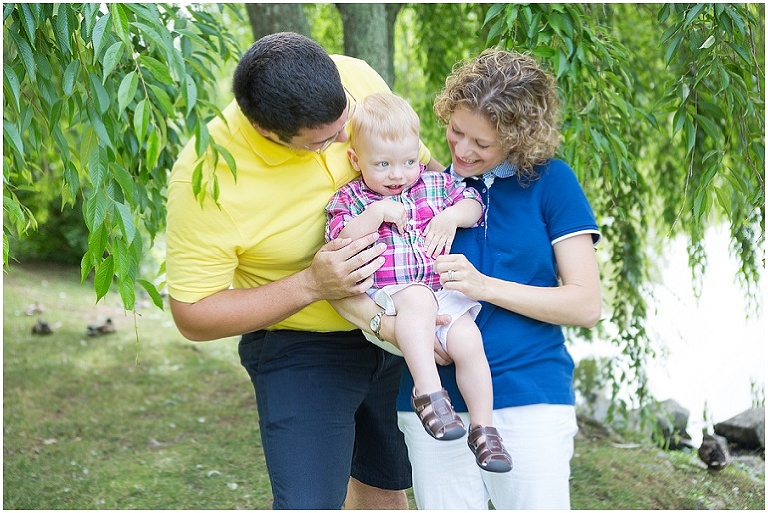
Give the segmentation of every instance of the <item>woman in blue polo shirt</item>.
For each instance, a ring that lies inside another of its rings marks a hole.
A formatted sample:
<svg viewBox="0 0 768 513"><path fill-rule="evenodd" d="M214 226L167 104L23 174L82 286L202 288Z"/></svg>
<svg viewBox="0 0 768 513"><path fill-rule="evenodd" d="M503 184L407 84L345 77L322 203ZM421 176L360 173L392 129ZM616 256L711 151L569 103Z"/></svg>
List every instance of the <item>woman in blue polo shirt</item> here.
<svg viewBox="0 0 768 513"><path fill-rule="evenodd" d="M483 304L477 319L493 378L494 400L494 425L499 431L470 431L467 440L436 441L428 436L411 410L410 398L413 382L405 370L398 403L400 428L404 433L413 470L414 493L419 509L487 509L489 499L496 509L568 509L570 464L577 429L572 382L574 363L566 348L562 325L593 327L602 313L598 266L594 248L600 236L593 212L575 174L567 164L553 157L560 143L558 106L555 80L530 57L501 50L490 50L454 69L435 104L435 111L446 127L453 165L447 170L480 193L486 206L485 221L476 228L458 230L451 254L439 257L436 266L445 288L458 290ZM513 470L505 474L482 472L465 444L493 444L500 436L512 457ZM457 387L453 365L440 366L442 382L453 400L456 411L467 411ZM447 364L445 353L437 362Z"/></svg>

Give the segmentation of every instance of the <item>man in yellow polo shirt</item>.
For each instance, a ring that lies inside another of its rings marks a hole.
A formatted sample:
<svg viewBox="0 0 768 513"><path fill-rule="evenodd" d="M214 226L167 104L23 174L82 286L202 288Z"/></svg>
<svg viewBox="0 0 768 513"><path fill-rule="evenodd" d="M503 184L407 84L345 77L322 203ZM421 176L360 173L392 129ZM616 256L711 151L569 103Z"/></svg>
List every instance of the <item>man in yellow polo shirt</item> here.
<svg viewBox="0 0 768 513"><path fill-rule="evenodd" d="M212 140L229 150L236 163L236 177L222 158L205 160L200 170L193 140L181 153L169 179L167 211L167 278L174 320L184 337L200 341L242 335L238 353L255 387L263 449L272 486L275 509L339 509L345 503L349 509L408 507L403 489L410 487L410 467L394 409L403 360L366 341L361 331L340 317L327 302L362 294L371 284L371 275L383 262L375 233L357 240L337 240L324 245L325 204L342 185L357 177L346 156L348 145L345 127L358 99L389 88L379 75L363 61L343 56L330 56L312 40L294 33L278 33L260 39L244 54L233 76L234 101L207 125ZM215 172L220 192L217 205L209 193L201 205L192 190L196 169L209 181ZM430 162L430 154L422 145L420 161Z"/></svg>

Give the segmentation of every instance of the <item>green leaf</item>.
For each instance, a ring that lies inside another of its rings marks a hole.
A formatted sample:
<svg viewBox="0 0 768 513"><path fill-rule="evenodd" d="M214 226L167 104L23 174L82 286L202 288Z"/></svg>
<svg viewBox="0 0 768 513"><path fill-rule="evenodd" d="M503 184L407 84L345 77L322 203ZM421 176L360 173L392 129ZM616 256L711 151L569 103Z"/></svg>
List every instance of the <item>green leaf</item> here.
<svg viewBox="0 0 768 513"><path fill-rule="evenodd" d="M108 239L108 231L106 226L103 224L100 226L96 227L96 229L91 231L88 238L88 247L91 254L92 261L94 266L102 259Z"/></svg>
<svg viewBox="0 0 768 513"><path fill-rule="evenodd" d="M129 207L125 204L116 202L115 205L118 211L120 219L120 227L124 235L125 240L130 244L133 240L137 232L132 213Z"/></svg>
<svg viewBox="0 0 768 513"><path fill-rule="evenodd" d="M12 43L16 45L21 62L31 83L36 83L36 68L33 50L27 41L21 38L13 32L9 33Z"/></svg>
<svg viewBox="0 0 768 513"><path fill-rule="evenodd" d="M90 89L92 93L91 97L95 100L95 106L99 114L104 114L109 107L110 103L110 97L99 78L93 73L89 73Z"/></svg>
<svg viewBox="0 0 768 513"><path fill-rule="evenodd" d="M154 169L157 164L160 152L161 141L160 140L159 130L156 128L150 132L147 143L146 152L146 165L148 170Z"/></svg>
<svg viewBox="0 0 768 513"><path fill-rule="evenodd" d="M505 8L505 4L501 3L497 3L492 5L487 12L485 18L483 22L483 26L487 25L489 21L500 14Z"/></svg>
<svg viewBox="0 0 768 513"><path fill-rule="evenodd" d="M202 156L208 148L210 141L210 137L207 125L200 120L199 119L195 126L194 134L195 136L195 146L196 152L198 156Z"/></svg>
<svg viewBox="0 0 768 513"><path fill-rule="evenodd" d="M106 82L106 78L115 68L122 57L124 46L122 41L118 41L110 46L106 51L103 59L102 82Z"/></svg>
<svg viewBox="0 0 768 513"><path fill-rule="evenodd" d="M134 201L134 190L135 186L133 178L128 171L117 163L112 162L109 167L110 167L113 176L120 186L126 199L132 204Z"/></svg>
<svg viewBox="0 0 768 513"><path fill-rule="evenodd" d="M37 21L31 8L32 4L20 3L21 10L21 14L20 19L21 25L27 35L27 40L31 41L35 40Z"/></svg>
<svg viewBox="0 0 768 513"><path fill-rule="evenodd" d="M732 42L728 42L729 45L733 50L744 62L748 67L752 67L754 64L752 60L748 51L743 47Z"/></svg>
<svg viewBox="0 0 768 513"><path fill-rule="evenodd" d="M95 146L89 156L88 163L88 173L94 189L98 189L103 185L106 178L107 168L105 153L101 146Z"/></svg>
<svg viewBox="0 0 768 513"><path fill-rule="evenodd" d="M195 106L197 100L197 87L193 79L188 75L186 75L185 86L182 90L182 94L186 104L186 114L188 117Z"/></svg>
<svg viewBox="0 0 768 513"><path fill-rule="evenodd" d="M693 21L703 9L708 6L705 4L695 4L688 13L684 22L684 27L690 26Z"/></svg>
<svg viewBox="0 0 768 513"><path fill-rule="evenodd" d="M54 34L62 54L67 55L71 54L70 44L69 40L72 36L72 32L70 26L68 12L72 7L66 3L60 3L58 9L58 13L55 19L55 29Z"/></svg>
<svg viewBox="0 0 768 513"><path fill-rule="evenodd" d="M51 128L51 132L55 129L60 129L59 125L61 120L61 115L63 104L63 100L58 100L52 105L48 118L48 123ZM68 155L61 155L61 157L68 157Z"/></svg>
<svg viewBox="0 0 768 513"><path fill-rule="evenodd" d="M222 146L217 144L213 144L215 150L225 159L236 183L237 179L237 168L236 162L229 150Z"/></svg>
<svg viewBox="0 0 768 513"><path fill-rule="evenodd" d="M114 256L115 267L114 265L114 273L118 280L120 282L124 281L129 274L131 266L131 259L128 247L124 241L121 238L117 237L112 240L111 254Z"/></svg>
<svg viewBox="0 0 768 513"><path fill-rule="evenodd" d="M86 107L86 112L88 115L88 119L91 123L91 126L99 137L99 144L103 143L114 149L114 146L107 130L107 128L104 124L104 120L101 119L101 114L99 114L93 106L93 102L88 101ZM97 81L100 85L102 84Z"/></svg>
<svg viewBox="0 0 768 513"><path fill-rule="evenodd" d="M148 294L152 300L154 305L161 309L164 309L164 305L163 298L152 283L144 279L140 279L135 282L143 287Z"/></svg>
<svg viewBox="0 0 768 513"><path fill-rule="evenodd" d="M556 72L556 78L560 78L569 70L568 57L562 49L558 49L556 57L556 62L555 66Z"/></svg>
<svg viewBox="0 0 768 513"><path fill-rule="evenodd" d="M203 189L202 185L203 177L203 158L196 165L192 175L192 183L193 193L195 197L198 197Z"/></svg>
<svg viewBox="0 0 768 513"><path fill-rule="evenodd" d="M218 206L218 199L220 195L220 187L219 183L218 174L214 173L212 176L212 180L211 195Z"/></svg>
<svg viewBox="0 0 768 513"><path fill-rule="evenodd" d="M176 114L176 109L174 108L169 96L162 88L156 85L152 84L148 84L149 88L154 95L156 101L159 105L166 117L167 116L171 116Z"/></svg>
<svg viewBox="0 0 768 513"><path fill-rule="evenodd" d="M204 46L210 44L198 34L190 30L182 28L175 28L175 32L198 43L199 45Z"/></svg>
<svg viewBox="0 0 768 513"><path fill-rule="evenodd" d="M108 255L97 267L94 279L94 286L97 297L97 302L107 294L112 283L114 275L114 260L112 255Z"/></svg>
<svg viewBox="0 0 768 513"><path fill-rule="evenodd" d="M148 128L149 122L149 107L145 98L139 101L134 112L134 118L133 120L134 130L139 143L142 144Z"/></svg>
<svg viewBox="0 0 768 513"><path fill-rule="evenodd" d="M118 115L122 114L128 105L135 97L138 85L138 75L135 71L131 71L122 80L118 90Z"/></svg>
<svg viewBox="0 0 768 513"><path fill-rule="evenodd" d="M490 29L486 40L488 44L492 44L491 43L499 38L506 30L506 25L503 18L500 18L492 25Z"/></svg>
<svg viewBox="0 0 768 513"><path fill-rule="evenodd" d="M7 98L10 96L12 103L18 113L20 107L19 101L20 93L20 83L15 71L9 66L3 63L5 96Z"/></svg>
<svg viewBox="0 0 768 513"><path fill-rule="evenodd" d="M539 45L534 49L532 51L532 55L539 58L546 60L555 57L557 50L551 46L543 45Z"/></svg>
<svg viewBox="0 0 768 513"><path fill-rule="evenodd" d="M127 279L119 280L118 285L119 292L123 303L124 308L128 310L133 310L135 306L135 291L134 284L133 280L125 278Z"/></svg>
<svg viewBox="0 0 768 513"><path fill-rule="evenodd" d="M686 121L687 113L685 106L681 105L675 112L673 119L673 130L672 135L677 134L683 127Z"/></svg>
<svg viewBox="0 0 768 513"><path fill-rule="evenodd" d="M745 23L741 15L735 10L735 6L726 5L724 10L728 13L729 17L733 22L739 32L741 38L743 39L745 35Z"/></svg>
<svg viewBox="0 0 768 513"><path fill-rule="evenodd" d="M67 96L69 96L73 94L77 75L80 70L80 61L76 60L72 60L68 65L64 72L62 86L63 93Z"/></svg>
<svg viewBox="0 0 768 513"><path fill-rule="evenodd" d="M100 53L102 46L105 42L104 34L108 26L111 19L111 13L106 13L100 17L94 26L92 39L94 56L93 54L94 63L98 62Z"/></svg>
<svg viewBox="0 0 768 513"><path fill-rule="evenodd" d="M170 74L168 67L166 65L154 58L146 55L143 55L138 58L140 64L144 67L160 82L164 84L174 83L174 81Z"/></svg>
<svg viewBox="0 0 768 513"><path fill-rule="evenodd" d="M155 47L153 48L149 46L151 52L155 51L164 56L169 63L172 60L173 44L166 28L161 25L157 26L164 32L161 33L156 31L155 28L140 22L133 22L129 25L134 28L134 32L140 33L145 41L154 43Z"/></svg>
<svg viewBox="0 0 768 513"><path fill-rule="evenodd" d="M714 189L717 201L721 208L725 212L729 212L733 210L732 204L730 199L731 195L724 188L720 187L714 187Z"/></svg>
<svg viewBox="0 0 768 513"><path fill-rule="evenodd" d="M669 65L679 49L680 44L683 39L684 33L680 32L672 38L665 48L664 60L667 65Z"/></svg>
<svg viewBox="0 0 768 513"><path fill-rule="evenodd" d="M696 131L693 123L690 118L686 116L684 126L683 132L686 137L686 155L690 155L693 150L695 144L696 138Z"/></svg>
<svg viewBox="0 0 768 513"><path fill-rule="evenodd" d="M3 139L9 143L19 159L22 163L24 160L24 145L21 137L16 127L8 121L4 119L3 122Z"/></svg>
<svg viewBox="0 0 768 513"><path fill-rule="evenodd" d="M70 197L75 198L79 190L79 176L77 170L75 166L72 162L66 162L64 170L64 178L67 185Z"/></svg>
<svg viewBox="0 0 768 513"><path fill-rule="evenodd" d="M87 225L91 232L102 226L105 220L108 206L108 199L103 189L98 189L86 200L85 209L85 220Z"/></svg>
<svg viewBox="0 0 768 513"><path fill-rule="evenodd" d="M694 115L695 119L700 125L704 131L714 142L720 142L723 138L721 130L713 120L708 117L697 114Z"/></svg>
<svg viewBox="0 0 768 513"><path fill-rule="evenodd" d="M6 197L3 198L3 208L9 218L14 225L22 227L26 226L26 217L19 204L15 196L12 200Z"/></svg>
<svg viewBox="0 0 768 513"><path fill-rule="evenodd" d="M86 126L83 131L80 143L80 148L79 158L81 162L88 162L95 147L99 146L99 142L97 134L92 126Z"/></svg>
<svg viewBox="0 0 768 513"><path fill-rule="evenodd" d="M117 4L111 4L110 11L112 13L113 21L112 25L119 38L125 43L127 47L130 47L130 38L128 17L124 6L116 3Z"/></svg>
<svg viewBox="0 0 768 513"><path fill-rule="evenodd" d="M83 255L80 265L81 275L81 283L84 283L93 267L92 253L89 251Z"/></svg>

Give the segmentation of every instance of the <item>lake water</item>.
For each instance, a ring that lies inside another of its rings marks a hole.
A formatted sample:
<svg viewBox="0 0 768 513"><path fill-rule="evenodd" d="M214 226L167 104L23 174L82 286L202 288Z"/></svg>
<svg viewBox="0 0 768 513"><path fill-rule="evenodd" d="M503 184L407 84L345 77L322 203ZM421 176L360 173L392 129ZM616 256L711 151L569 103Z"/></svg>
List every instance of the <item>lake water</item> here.
<svg viewBox="0 0 768 513"><path fill-rule="evenodd" d="M765 399L765 368L766 335L765 316L760 312L747 317L748 306L736 280L737 262L729 253L727 227L708 231L706 242L708 260L700 299L693 296L684 240L673 240L666 255L662 284L654 289L657 311L649 316L647 328L650 335L666 348L667 354L653 363L649 370L649 389L658 400L673 399L690 412L688 431L697 445L701 440L702 428L725 420L751 407L754 399ZM576 360L591 356L607 356L615 354L616 350L608 344L592 343L576 343L571 352ZM760 289L761 305L765 308L765 273L763 268Z"/></svg>

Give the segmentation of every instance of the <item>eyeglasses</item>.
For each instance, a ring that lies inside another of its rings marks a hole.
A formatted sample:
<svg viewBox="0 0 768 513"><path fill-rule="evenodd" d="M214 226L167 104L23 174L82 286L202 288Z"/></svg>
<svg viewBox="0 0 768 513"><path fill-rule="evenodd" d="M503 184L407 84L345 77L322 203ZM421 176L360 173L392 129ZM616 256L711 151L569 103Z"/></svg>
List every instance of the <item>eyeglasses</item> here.
<svg viewBox="0 0 768 513"><path fill-rule="evenodd" d="M331 137L323 141L318 148L312 148L306 145L302 144L300 146L307 150L315 152L319 155L326 151L346 128L355 111L356 105L356 99L344 86L344 91L348 97L347 119L341 129Z"/></svg>

